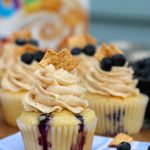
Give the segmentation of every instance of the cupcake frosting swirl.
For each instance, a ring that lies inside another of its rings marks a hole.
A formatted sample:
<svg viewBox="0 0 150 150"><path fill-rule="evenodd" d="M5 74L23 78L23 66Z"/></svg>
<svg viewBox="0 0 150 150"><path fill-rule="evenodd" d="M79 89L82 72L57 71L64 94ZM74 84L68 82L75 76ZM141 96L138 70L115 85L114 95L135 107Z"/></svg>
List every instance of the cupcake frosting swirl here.
<svg viewBox="0 0 150 150"><path fill-rule="evenodd" d="M124 98L130 96L135 95L139 93L139 91L136 87L138 81L137 80L133 80L133 72L132 68L129 68L127 64L125 66L121 67L117 67L113 66L111 71L104 71L99 67L98 63L95 63L94 67L92 68L90 72L87 76L85 83L85 86L88 92L95 94L98 94L106 96L112 96Z"/></svg>
<svg viewBox="0 0 150 150"><path fill-rule="evenodd" d="M9 63L12 64L8 66L7 71L5 74L5 75L2 80L2 89L12 91L12 92L25 91L30 90L34 82L34 75L35 71L39 68L39 64L36 62L35 61L31 64L30 65L26 64L19 59L18 61L13 60Z"/></svg>
<svg viewBox="0 0 150 150"><path fill-rule="evenodd" d="M89 72L90 68L92 68L92 65L93 67L95 61L97 61L92 57L87 56L84 54L82 54L78 56L78 58L80 62L80 64L77 68L78 73L80 78L83 83L84 81L85 80L87 75Z"/></svg>
<svg viewBox="0 0 150 150"><path fill-rule="evenodd" d="M85 89L79 86L77 77L73 73L69 73L63 69L58 69L57 71L53 65L48 65L48 66L44 68L40 68L40 69L36 71L35 76L36 76L36 80L33 89L31 90L25 95L24 100L24 106L26 111L39 111L45 113L50 113L56 111L60 111L63 109L67 109L72 112L75 113L80 113L84 108L88 106L87 101L83 99Z"/></svg>

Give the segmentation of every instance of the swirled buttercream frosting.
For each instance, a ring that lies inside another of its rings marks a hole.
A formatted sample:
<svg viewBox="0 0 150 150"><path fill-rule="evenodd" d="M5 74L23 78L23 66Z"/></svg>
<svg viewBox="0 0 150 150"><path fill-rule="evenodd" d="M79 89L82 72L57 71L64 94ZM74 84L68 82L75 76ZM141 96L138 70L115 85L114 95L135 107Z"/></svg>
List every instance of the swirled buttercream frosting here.
<svg viewBox="0 0 150 150"><path fill-rule="evenodd" d="M34 74L36 70L40 67L38 63L35 61L31 64L29 65L24 63L20 60L17 61L13 60L12 62L11 60L11 65L9 65L5 74L2 80L2 89L7 90L14 92L25 91L30 90L34 82Z"/></svg>
<svg viewBox="0 0 150 150"><path fill-rule="evenodd" d="M105 71L101 69L98 63L95 63L95 64L89 73L86 78L85 85L87 91L93 94L97 94L105 96L111 96L120 97L124 98L130 96L135 95L139 93L139 91L136 87L138 81L133 79L133 72L132 68L128 67L127 63L125 66L119 67L116 66L112 67L111 71Z"/></svg>
<svg viewBox="0 0 150 150"><path fill-rule="evenodd" d="M83 99L85 89L79 86L78 84L78 80L77 76L73 73L70 73L63 69L57 69L52 65L51 64L47 66L36 71L35 75L36 80L34 85L32 89L25 95L24 100L24 106L26 111L39 111L45 113L50 113L56 111L61 111L62 109L66 109L74 113L79 113L85 108L88 106L87 101Z"/></svg>

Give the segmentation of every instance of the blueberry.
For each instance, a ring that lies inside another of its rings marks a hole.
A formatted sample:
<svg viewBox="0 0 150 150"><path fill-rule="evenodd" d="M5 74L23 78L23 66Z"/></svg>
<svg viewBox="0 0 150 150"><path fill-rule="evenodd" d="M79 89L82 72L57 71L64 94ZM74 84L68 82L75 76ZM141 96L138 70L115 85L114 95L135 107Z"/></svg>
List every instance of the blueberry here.
<svg viewBox="0 0 150 150"><path fill-rule="evenodd" d="M146 62L142 60L143 61L139 61L137 62L137 66L140 70L141 69L146 67Z"/></svg>
<svg viewBox="0 0 150 150"><path fill-rule="evenodd" d="M138 71L138 75L142 77L147 78L150 73L150 69L149 68L145 68L143 69L139 69Z"/></svg>
<svg viewBox="0 0 150 150"><path fill-rule="evenodd" d="M21 57L21 59L24 63L29 64L31 64L33 60L33 55L27 52L25 52Z"/></svg>
<svg viewBox="0 0 150 150"><path fill-rule="evenodd" d="M150 150L150 146L149 146L147 150Z"/></svg>
<svg viewBox="0 0 150 150"><path fill-rule="evenodd" d="M74 55L79 55L81 53L81 49L79 48L74 48L71 50L71 54Z"/></svg>
<svg viewBox="0 0 150 150"><path fill-rule="evenodd" d="M33 39L32 39L28 41L28 43L35 46L39 46L38 41Z"/></svg>
<svg viewBox="0 0 150 150"><path fill-rule="evenodd" d="M130 144L126 142L124 142L120 143L117 147L117 150L131 150L131 145Z"/></svg>
<svg viewBox="0 0 150 150"><path fill-rule="evenodd" d="M95 47L96 46L90 45L86 45L83 49L83 51L86 55L91 56L93 56L94 55L96 50Z"/></svg>
<svg viewBox="0 0 150 150"><path fill-rule="evenodd" d="M18 45L22 46L26 44L28 42L26 40L22 39L16 39L15 43Z"/></svg>
<svg viewBox="0 0 150 150"><path fill-rule="evenodd" d="M111 58L107 57L105 57L100 63L101 69L105 70L106 71L110 71L112 66L112 62Z"/></svg>
<svg viewBox="0 0 150 150"><path fill-rule="evenodd" d="M126 61L126 59L124 55L120 54L117 54L112 57L112 62L113 66L124 66Z"/></svg>
<svg viewBox="0 0 150 150"><path fill-rule="evenodd" d="M40 62L43 57L45 53L41 51L36 51L38 52L34 53L34 60L37 60L35 61Z"/></svg>
<svg viewBox="0 0 150 150"><path fill-rule="evenodd" d="M149 57L147 58L146 58L140 61L146 62L145 63L148 67L150 64L150 57Z"/></svg>

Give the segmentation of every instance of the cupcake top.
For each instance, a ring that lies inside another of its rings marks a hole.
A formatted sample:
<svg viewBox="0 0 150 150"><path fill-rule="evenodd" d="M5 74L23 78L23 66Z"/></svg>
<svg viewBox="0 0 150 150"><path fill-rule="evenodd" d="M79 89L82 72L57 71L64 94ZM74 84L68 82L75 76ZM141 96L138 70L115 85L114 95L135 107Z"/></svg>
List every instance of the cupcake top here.
<svg viewBox="0 0 150 150"><path fill-rule="evenodd" d="M136 87L138 81L133 79L133 69L129 67L125 57L122 51L112 45L109 46L105 44L104 43L100 49L99 49L95 55L95 59L96 57L98 60L88 74L86 79L85 86L88 92L95 94L97 94L107 96L111 96L124 98L130 96L134 95L139 94L139 90Z"/></svg>
<svg viewBox="0 0 150 150"><path fill-rule="evenodd" d="M34 85L32 89L25 95L24 100L24 106L26 111L37 111L45 113L50 113L56 111L60 111L64 109L66 109L74 113L79 113L85 108L88 106L87 101L83 99L85 89L79 86L78 83L78 79L74 70L78 63L77 64L77 59L70 55L70 52L66 50L62 50L61 52L57 53L51 50L49 50L45 55L40 64L42 67L38 70L36 71L35 76L36 80Z"/></svg>
<svg viewBox="0 0 150 150"><path fill-rule="evenodd" d="M89 56L89 57L94 55L96 51L96 46L95 48L97 41L94 37L93 37L89 35L85 34L85 35L74 36L69 38L68 41L68 49L70 50L72 55L79 56L86 55L84 56Z"/></svg>
<svg viewBox="0 0 150 150"><path fill-rule="evenodd" d="M30 45L31 46L27 45L29 46L24 46L22 49L22 55L16 59L10 60L10 65L9 65L5 74L2 80L2 81L1 85L3 90L8 90L13 92L26 91L30 89L31 89L32 85L34 82L34 74L36 70L40 67L38 63L38 61L40 61L44 55L44 53L39 51L38 52L38 48Z"/></svg>
<svg viewBox="0 0 150 150"><path fill-rule="evenodd" d="M5 71L8 66L9 66L11 61L10 60L10 59L14 59L19 55L15 55L20 53L21 51L22 53L22 47L26 45L29 45L38 46L38 44L36 40L32 39L31 33L30 32L26 30L23 30L19 32L14 32L12 36L9 41L8 43L7 41L7 43L3 45L2 50L2 54L0 60L0 70L3 71L3 70Z"/></svg>
<svg viewBox="0 0 150 150"><path fill-rule="evenodd" d="M89 35L85 34L85 35L74 36L69 38L68 41L68 47L70 50L72 54L73 55L77 57L79 59L80 63L80 64L77 69L78 71L79 76L81 80L81 82L84 82L85 77L87 74L89 70L92 66L94 61L95 61L94 57L93 57L96 51L96 44L97 42L95 38Z"/></svg>

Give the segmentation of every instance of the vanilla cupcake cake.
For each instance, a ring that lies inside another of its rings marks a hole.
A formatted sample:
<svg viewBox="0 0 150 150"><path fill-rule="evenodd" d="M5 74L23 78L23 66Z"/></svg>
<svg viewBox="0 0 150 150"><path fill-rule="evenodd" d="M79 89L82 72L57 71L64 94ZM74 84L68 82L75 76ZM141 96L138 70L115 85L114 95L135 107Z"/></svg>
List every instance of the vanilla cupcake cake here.
<svg viewBox="0 0 150 150"><path fill-rule="evenodd" d="M56 150L91 150L92 142L95 130L96 122L96 118L95 114L92 110L88 108L88 102L83 98L85 89L78 85L78 79L74 70L78 64L76 59L70 55L69 50L64 50L58 53L57 53L49 49L40 63L41 67L40 69L36 71L35 76L36 80L33 87L24 97L24 106L25 110L20 116L17 121L19 129L21 131L25 147L28 150L49 150L47 149Z"/></svg>
<svg viewBox="0 0 150 150"><path fill-rule="evenodd" d="M20 114L23 109L22 100L23 95L29 90L30 90L34 82L34 74L36 70L40 67L38 63L38 61L40 61L44 55L44 53L37 50L40 50L36 47L29 45L27 45L22 47L22 54L19 58L19 55L16 59L10 60L10 65L9 65L5 74L3 78L2 79L0 95L2 106L2 107L6 121L11 125L16 126L16 120L17 118Z"/></svg>
<svg viewBox="0 0 150 150"><path fill-rule="evenodd" d="M89 72L84 83L87 91L85 96L87 100L88 98L90 108L94 110L98 118L98 121L96 129L96 134L101 134L110 135L122 132L126 132L130 134L135 134L141 129L148 100L147 96L140 93L136 86L138 81L133 78L133 70L129 67L123 52L112 45L109 46L104 43L95 55L98 60L93 67Z"/></svg>
<svg viewBox="0 0 150 150"><path fill-rule="evenodd" d="M78 74L81 80L81 83L84 79L85 81L85 78L90 68L92 68L92 64L93 65L95 61L94 57L93 57L96 51L96 48L97 40L93 37L89 35L86 34L84 35L75 36L68 38L68 49L71 51L72 55L76 56L80 61L80 65L78 67Z"/></svg>

